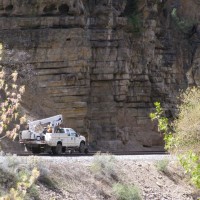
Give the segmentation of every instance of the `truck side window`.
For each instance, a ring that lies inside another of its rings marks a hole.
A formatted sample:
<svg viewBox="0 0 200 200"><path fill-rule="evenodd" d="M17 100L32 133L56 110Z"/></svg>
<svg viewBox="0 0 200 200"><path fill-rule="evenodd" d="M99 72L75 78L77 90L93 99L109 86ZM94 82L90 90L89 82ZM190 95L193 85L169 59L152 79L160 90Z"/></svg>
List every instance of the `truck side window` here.
<svg viewBox="0 0 200 200"><path fill-rule="evenodd" d="M71 133L71 136L74 137L74 133Z"/></svg>
<svg viewBox="0 0 200 200"><path fill-rule="evenodd" d="M71 135L72 137L76 137L76 132L72 130L71 131Z"/></svg>
<svg viewBox="0 0 200 200"><path fill-rule="evenodd" d="M64 129L62 127L60 130L60 133L65 133Z"/></svg>
<svg viewBox="0 0 200 200"><path fill-rule="evenodd" d="M70 133L68 129L67 128L66 132L69 137L70 135Z"/></svg>

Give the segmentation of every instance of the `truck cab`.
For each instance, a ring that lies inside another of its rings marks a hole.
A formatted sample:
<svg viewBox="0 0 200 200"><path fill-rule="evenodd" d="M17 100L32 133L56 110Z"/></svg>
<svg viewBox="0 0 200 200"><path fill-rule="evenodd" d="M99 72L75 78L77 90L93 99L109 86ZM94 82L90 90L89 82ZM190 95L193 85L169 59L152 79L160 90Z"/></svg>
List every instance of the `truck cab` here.
<svg viewBox="0 0 200 200"><path fill-rule="evenodd" d="M81 135L71 128L60 128L54 133L48 133L48 132L44 135L46 143L50 146L57 146L59 144L63 145L61 146L67 148L73 148L71 147L78 148L83 144L85 145L86 141L85 137Z"/></svg>

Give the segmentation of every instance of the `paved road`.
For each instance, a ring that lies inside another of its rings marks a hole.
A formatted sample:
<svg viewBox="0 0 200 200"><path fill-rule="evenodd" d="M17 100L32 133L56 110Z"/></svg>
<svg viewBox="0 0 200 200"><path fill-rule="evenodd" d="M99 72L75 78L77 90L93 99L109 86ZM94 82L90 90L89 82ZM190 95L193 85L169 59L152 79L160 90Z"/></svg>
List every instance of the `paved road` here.
<svg viewBox="0 0 200 200"><path fill-rule="evenodd" d="M128 160L143 161L141 160L148 161L154 161L166 159L173 160L177 159L176 158L170 155L114 155L114 157L118 160ZM90 156L68 157L60 157L52 156L54 157L45 156L47 157L42 157L42 159L47 160L55 160L76 161L92 161L94 158L94 156Z"/></svg>
<svg viewBox="0 0 200 200"><path fill-rule="evenodd" d="M48 162L62 163L63 162L89 162L93 161L93 160L95 156L72 156L68 157L62 156L19 156L13 155L15 156L10 156L11 159L22 160L37 159L41 161ZM149 161L149 162L153 161L164 160L164 159L171 160L176 160L176 157L169 155L114 155L115 159L119 160L136 161ZM0 156L0 163L1 163L5 160L7 156Z"/></svg>

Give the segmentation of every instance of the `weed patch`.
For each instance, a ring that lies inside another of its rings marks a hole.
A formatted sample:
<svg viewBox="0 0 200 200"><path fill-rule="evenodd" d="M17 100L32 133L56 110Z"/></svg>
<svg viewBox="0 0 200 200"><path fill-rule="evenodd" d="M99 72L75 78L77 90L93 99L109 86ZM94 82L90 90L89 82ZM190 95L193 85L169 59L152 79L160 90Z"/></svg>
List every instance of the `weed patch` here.
<svg viewBox="0 0 200 200"><path fill-rule="evenodd" d="M142 197L141 197L139 189L136 186L132 185L128 185L119 183L115 183L117 184L114 184L113 189L114 194L117 198L119 200L142 200Z"/></svg>
<svg viewBox="0 0 200 200"><path fill-rule="evenodd" d="M44 185L48 188L54 191L58 189L57 188L58 183L53 179L49 176L41 175L43 176L40 176L38 180L40 183Z"/></svg>
<svg viewBox="0 0 200 200"><path fill-rule="evenodd" d="M169 172L168 171L167 166L168 168L169 160L163 159L165 160L160 160L155 163L155 165L158 171L165 173Z"/></svg>
<svg viewBox="0 0 200 200"><path fill-rule="evenodd" d="M39 175L39 172L36 167L32 166L32 168L28 163L24 164L21 164L19 158L18 160L16 156L6 156L3 163L0 164L2 164L0 170L0 199L13 200L11 199L17 200L28 199L32 198L31 194L28 193L28 190L31 191L31 187L33 186Z"/></svg>
<svg viewBox="0 0 200 200"><path fill-rule="evenodd" d="M2 169L0 167L0 194L2 195L7 192L8 192L10 188L14 187L16 184L16 177L12 174L6 172Z"/></svg>
<svg viewBox="0 0 200 200"><path fill-rule="evenodd" d="M29 188L27 190L27 198L26 196L25 200L33 199L36 200L40 200L38 191L35 184L34 184Z"/></svg>
<svg viewBox="0 0 200 200"><path fill-rule="evenodd" d="M116 164L117 161L116 160L113 155L107 154L101 154L99 153L95 155L94 160L91 166L91 169L94 174L101 176L103 176L114 179L115 180L117 179Z"/></svg>

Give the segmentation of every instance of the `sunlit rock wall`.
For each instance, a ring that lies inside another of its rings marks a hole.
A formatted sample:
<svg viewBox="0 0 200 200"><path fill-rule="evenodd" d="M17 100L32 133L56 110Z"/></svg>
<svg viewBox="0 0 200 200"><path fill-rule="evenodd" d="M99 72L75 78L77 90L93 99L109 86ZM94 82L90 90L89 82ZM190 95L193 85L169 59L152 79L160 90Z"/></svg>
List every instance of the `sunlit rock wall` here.
<svg viewBox="0 0 200 200"><path fill-rule="evenodd" d="M177 96L180 89L185 89L188 84L199 85L199 40L200 30L198 25L200 4L198 0L190 1L190 5L185 1L178 0L174 1L166 0L159 1L149 0L142 0L137 4L142 22L140 29L140 33L136 33L128 19L131 12L137 12L130 9L131 1L121 0L66 0L58 1L54 0L14 1L5 0L0 2L0 39L5 45L6 50L11 49L17 52L25 52L28 56L22 61L32 66L36 70L34 87L28 86L23 103L30 111L36 113L41 117L45 117L57 114L63 114L65 126L74 128L81 133L86 135L92 147L104 149L119 150L143 150L148 147L153 147L163 145L162 138L157 132L156 124L152 124L149 118L149 114L155 101L161 101L166 110L167 116L173 116ZM187 19L192 20L190 29L185 33L179 30L171 15L174 7L181 21ZM194 9L191 15L190 9ZM8 54L4 59L8 59Z"/></svg>

